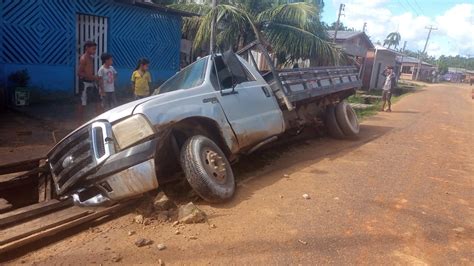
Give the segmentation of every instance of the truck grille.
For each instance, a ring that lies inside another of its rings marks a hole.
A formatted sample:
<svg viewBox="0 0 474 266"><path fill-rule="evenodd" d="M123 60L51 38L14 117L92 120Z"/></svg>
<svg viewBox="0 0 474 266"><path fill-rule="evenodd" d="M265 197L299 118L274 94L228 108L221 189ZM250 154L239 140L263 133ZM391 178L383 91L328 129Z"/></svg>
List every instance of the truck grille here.
<svg viewBox="0 0 474 266"><path fill-rule="evenodd" d="M112 136L110 123L105 122L95 122L78 130L64 139L49 152L48 159L58 195L63 193L81 179L94 172L99 164L106 160L114 150L113 145L105 143L105 139Z"/></svg>

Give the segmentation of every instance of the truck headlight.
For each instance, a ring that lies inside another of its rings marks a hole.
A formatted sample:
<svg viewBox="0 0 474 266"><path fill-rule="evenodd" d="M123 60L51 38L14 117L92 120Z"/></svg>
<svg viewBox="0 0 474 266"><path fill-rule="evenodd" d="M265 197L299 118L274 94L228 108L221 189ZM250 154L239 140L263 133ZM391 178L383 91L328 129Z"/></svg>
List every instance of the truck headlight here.
<svg viewBox="0 0 474 266"><path fill-rule="evenodd" d="M151 136L155 133L153 128L148 121L143 115L138 114L125 119L117 123L112 126L112 130L116 140L116 144L122 149L126 148L138 142Z"/></svg>

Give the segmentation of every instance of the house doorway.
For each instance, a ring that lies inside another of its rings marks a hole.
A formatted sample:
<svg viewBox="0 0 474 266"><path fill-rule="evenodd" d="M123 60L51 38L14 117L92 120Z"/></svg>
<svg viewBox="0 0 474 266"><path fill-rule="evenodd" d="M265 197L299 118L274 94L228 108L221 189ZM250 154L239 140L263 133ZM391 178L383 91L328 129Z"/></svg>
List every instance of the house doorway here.
<svg viewBox="0 0 474 266"><path fill-rule="evenodd" d="M75 93L79 93L79 81L77 77L80 56L84 53L84 45L86 41L94 41L97 45L97 51L96 56L94 60L94 70L96 74L100 65L100 55L107 51L108 29L108 19L104 17L90 15L78 14L76 16L76 47L75 82Z"/></svg>

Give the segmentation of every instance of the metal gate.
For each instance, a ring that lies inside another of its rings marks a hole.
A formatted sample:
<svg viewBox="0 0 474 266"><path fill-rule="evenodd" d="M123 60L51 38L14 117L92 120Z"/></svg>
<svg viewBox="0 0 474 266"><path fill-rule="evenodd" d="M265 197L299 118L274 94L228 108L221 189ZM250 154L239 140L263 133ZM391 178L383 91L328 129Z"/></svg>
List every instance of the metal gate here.
<svg viewBox="0 0 474 266"><path fill-rule="evenodd" d="M76 57L75 88L75 92L78 93L79 91L79 81L77 76L80 57L84 52L84 45L86 41L94 41L97 45L97 52L94 61L94 70L96 74L100 65L100 55L107 51L107 45L108 19L104 17L88 15L78 14L76 16Z"/></svg>

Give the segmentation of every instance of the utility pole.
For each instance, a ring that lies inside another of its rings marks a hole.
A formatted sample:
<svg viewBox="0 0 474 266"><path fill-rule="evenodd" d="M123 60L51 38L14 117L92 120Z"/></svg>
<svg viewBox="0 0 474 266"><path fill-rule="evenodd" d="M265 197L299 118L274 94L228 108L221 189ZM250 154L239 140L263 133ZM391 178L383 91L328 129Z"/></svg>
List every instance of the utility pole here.
<svg viewBox="0 0 474 266"><path fill-rule="evenodd" d="M418 80L419 78L419 74L421 69L422 63L422 58L426 51L427 47L431 34L432 31L434 30L438 30L438 29L432 26L428 26L430 27L424 27L429 30L428 34L423 51L419 56L419 60L418 67L416 75L416 79L414 80Z"/></svg>
<svg viewBox="0 0 474 266"><path fill-rule="evenodd" d="M365 33L367 29L367 22L364 22L363 26L363 30L361 30Z"/></svg>
<svg viewBox="0 0 474 266"><path fill-rule="evenodd" d="M339 8L338 17L336 24L336 26L334 34L333 43L336 43L336 39L338 30L340 23L340 19L342 12L343 10L344 12L345 5L341 3Z"/></svg>
<svg viewBox="0 0 474 266"><path fill-rule="evenodd" d="M216 40L216 17L215 15L212 19L211 25L210 40L210 51L209 49L210 54L213 54L215 52L214 49ZM212 0L212 12L214 13L217 7L217 0Z"/></svg>

